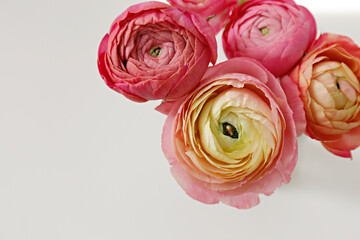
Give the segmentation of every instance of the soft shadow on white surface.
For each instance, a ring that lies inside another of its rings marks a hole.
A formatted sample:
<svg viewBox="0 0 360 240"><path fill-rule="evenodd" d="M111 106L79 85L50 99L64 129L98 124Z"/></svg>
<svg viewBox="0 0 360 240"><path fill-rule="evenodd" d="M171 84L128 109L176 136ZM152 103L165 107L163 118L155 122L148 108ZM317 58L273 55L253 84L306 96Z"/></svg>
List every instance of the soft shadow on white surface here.
<svg viewBox="0 0 360 240"><path fill-rule="evenodd" d="M0 74L2 83L0 98L0 240L71 240L126 239L133 240L154 239L165 240L220 239L224 240L243 239L340 239L355 240L360 239L359 221L360 211L360 149L354 152L352 161L333 156L322 148L321 144L306 137L299 138L299 160L290 184L280 187L271 197L263 197L260 205L250 210L242 211L221 204L213 206L201 204L188 197L176 183L169 172L169 167L160 147L161 130L165 117L153 110L157 103L135 104L106 87L98 73L96 65L98 44L115 17L130 4L124 1L35 1L1 1L0 6L0 53ZM360 32L356 26L360 21L358 14L326 14L314 13L321 33L328 31L351 36L356 42L360 44ZM225 60L221 48L219 61Z"/></svg>

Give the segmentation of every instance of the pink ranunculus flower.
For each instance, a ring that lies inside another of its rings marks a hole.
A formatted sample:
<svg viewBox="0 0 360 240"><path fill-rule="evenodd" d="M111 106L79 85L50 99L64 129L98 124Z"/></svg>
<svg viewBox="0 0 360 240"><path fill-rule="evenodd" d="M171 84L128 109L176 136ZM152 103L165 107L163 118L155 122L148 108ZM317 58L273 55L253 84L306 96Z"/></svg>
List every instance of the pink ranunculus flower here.
<svg viewBox="0 0 360 240"><path fill-rule="evenodd" d="M180 10L167 4L158 2L145 2L130 7L113 21L109 34L105 35L99 47L98 64L99 71L108 86L131 100L139 102L158 99L176 99L183 96L197 85L205 72L210 62L215 63L217 56L217 47L215 37L210 25L202 18L194 14Z"/></svg>
<svg viewBox="0 0 360 240"><path fill-rule="evenodd" d="M234 10L230 18L230 22L227 24L223 33L223 45L227 58L239 57L243 56L253 58L259 61L271 72L277 77L281 77L293 68L303 55L314 40L316 36L316 24L313 16L306 8L299 6L292 0L251 0L244 3Z"/></svg>
<svg viewBox="0 0 360 240"><path fill-rule="evenodd" d="M351 39L345 36L327 33L322 35L309 50L309 51L297 66L291 72L289 76L286 76L281 79L281 84L289 99L289 103L293 110L299 135L305 131L307 135L322 142L323 146L328 150L336 155L343 157L351 158L351 151L360 145L360 47L355 44Z"/></svg>
<svg viewBox="0 0 360 240"><path fill-rule="evenodd" d="M185 0L166 0L171 4L176 7L182 9L195 12L200 15L209 22L213 29L215 34L217 34L225 24L228 19L232 9L236 7L238 3L238 0L192 0L191 1Z"/></svg>
<svg viewBox="0 0 360 240"><path fill-rule="evenodd" d="M295 128L292 112L286 101L286 97L277 79L257 61L246 58L234 58L210 68L197 88L187 96L176 101L169 114L164 126L162 138L162 147L166 157L172 166L171 171L176 180L189 196L203 203L212 204L220 202L242 209L251 208L259 203L259 194L271 195L275 189L283 183L288 183L292 172L297 162L297 144Z"/></svg>

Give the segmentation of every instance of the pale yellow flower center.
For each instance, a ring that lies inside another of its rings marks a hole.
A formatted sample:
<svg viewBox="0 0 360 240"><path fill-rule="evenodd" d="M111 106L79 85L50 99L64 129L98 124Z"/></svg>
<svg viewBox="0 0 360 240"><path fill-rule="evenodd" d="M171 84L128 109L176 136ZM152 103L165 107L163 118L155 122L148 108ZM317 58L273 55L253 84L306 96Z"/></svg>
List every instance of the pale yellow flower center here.
<svg viewBox="0 0 360 240"><path fill-rule="evenodd" d="M244 88L236 88L216 84L199 93L194 99L188 112L188 116L184 121L184 135L187 136L184 144L192 146L186 154L197 167L207 174L216 177L224 179L227 181L237 181L245 179L249 180L258 178L264 171L270 167L273 159L279 152L279 146L278 142L281 141L283 128L276 127L281 124L282 119L277 111L274 116L274 112L266 102L259 96L251 90Z"/></svg>

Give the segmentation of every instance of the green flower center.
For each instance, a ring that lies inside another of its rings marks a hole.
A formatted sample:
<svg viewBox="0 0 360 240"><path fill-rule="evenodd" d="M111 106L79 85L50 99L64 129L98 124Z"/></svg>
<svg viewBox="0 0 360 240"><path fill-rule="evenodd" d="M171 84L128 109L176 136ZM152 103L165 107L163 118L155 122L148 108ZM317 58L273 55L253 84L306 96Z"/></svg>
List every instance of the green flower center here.
<svg viewBox="0 0 360 240"><path fill-rule="evenodd" d="M262 28L260 29L261 33L265 36L268 34L269 34L270 31L269 30L267 27Z"/></svg>
<svg viewBox="0 0 360 240"><path fill-rule="evenodd" d="M156 57L157 57L161 54L162 50L163 49L158 46L154 46L149 52L151 56Z"/></svg>

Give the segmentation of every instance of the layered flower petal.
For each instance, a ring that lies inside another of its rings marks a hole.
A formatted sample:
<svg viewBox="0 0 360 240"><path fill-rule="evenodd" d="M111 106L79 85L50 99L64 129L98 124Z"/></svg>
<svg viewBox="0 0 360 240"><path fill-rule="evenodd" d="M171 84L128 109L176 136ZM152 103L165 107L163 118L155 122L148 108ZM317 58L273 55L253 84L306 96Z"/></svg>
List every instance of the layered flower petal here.
<svg viewBox="0 0 360 240"><path fill-rule="evenodd" d="M283 183L288 183L297 160L297 147L295 127L291 109L287 103L285 95L278 81L263 67L256 61L245 58L235 58L210 68L206 73L201 83L191 94L173 103L164 127L162 141L163 150L172 167L172 173L185 192L193 198L204 203L216 203L220 201L238 208L249 208L259 204L259 193L269 195Z"/></svg>
<svg viewBox="0 0 360 240"><path fill-rule="evenodd" d="M289 77L284 78L280 81L286 80L282 84L290 102L296 102L301 101L303 104L303 109L293 107L293 111L296 112L297 118L304 112L306 116L306 132L309 136L322 142L323 146L331 152L338 156L351 158L351 151L360 146L360 85L359 81L360 77L360 49L350 38L334 34L322 34L295 69L290 73ZM295 83L297 89L292 88ZM290 76L291 81L288 81Z"/></svg>
<svg viewBox="0 0 360 240"><path fill-rule="evenodd" d="M224 26L229 17L231 12L238 4L238 0L224 0L220 1L216 0L194 0L190 1L186 0L167 0L170 4L180 9L194 12L198 14L209 22L213 29L216 35Z"/></svg>
<svg viewBox="0 0 360 240"><path fill-rule="evenodd" d="M259 61L277 77L281 77L293 68L313 42L316 35L316 26L315 21L312 15L306 8L296 5L294 1L290 0L250 0L240 5L232 14L230 18L230 22L226 25L223 35L223 46L227 57L230 58L243 56L257 59Z"/></svg>
<svg viewBox="0 0 360 240"><path fill-rule="evenodd" d="M98 66L100 74L108 86L133 101L141 102L157 99L176 99L185 95L197 85L205 72L210 62L215 63L217 56L216 40L210 25L203 19L195 14L179 10L164 3L156 2L148 2L139 4L130 7L113 22L109 34L105 35L99 47Z"/></svg>

